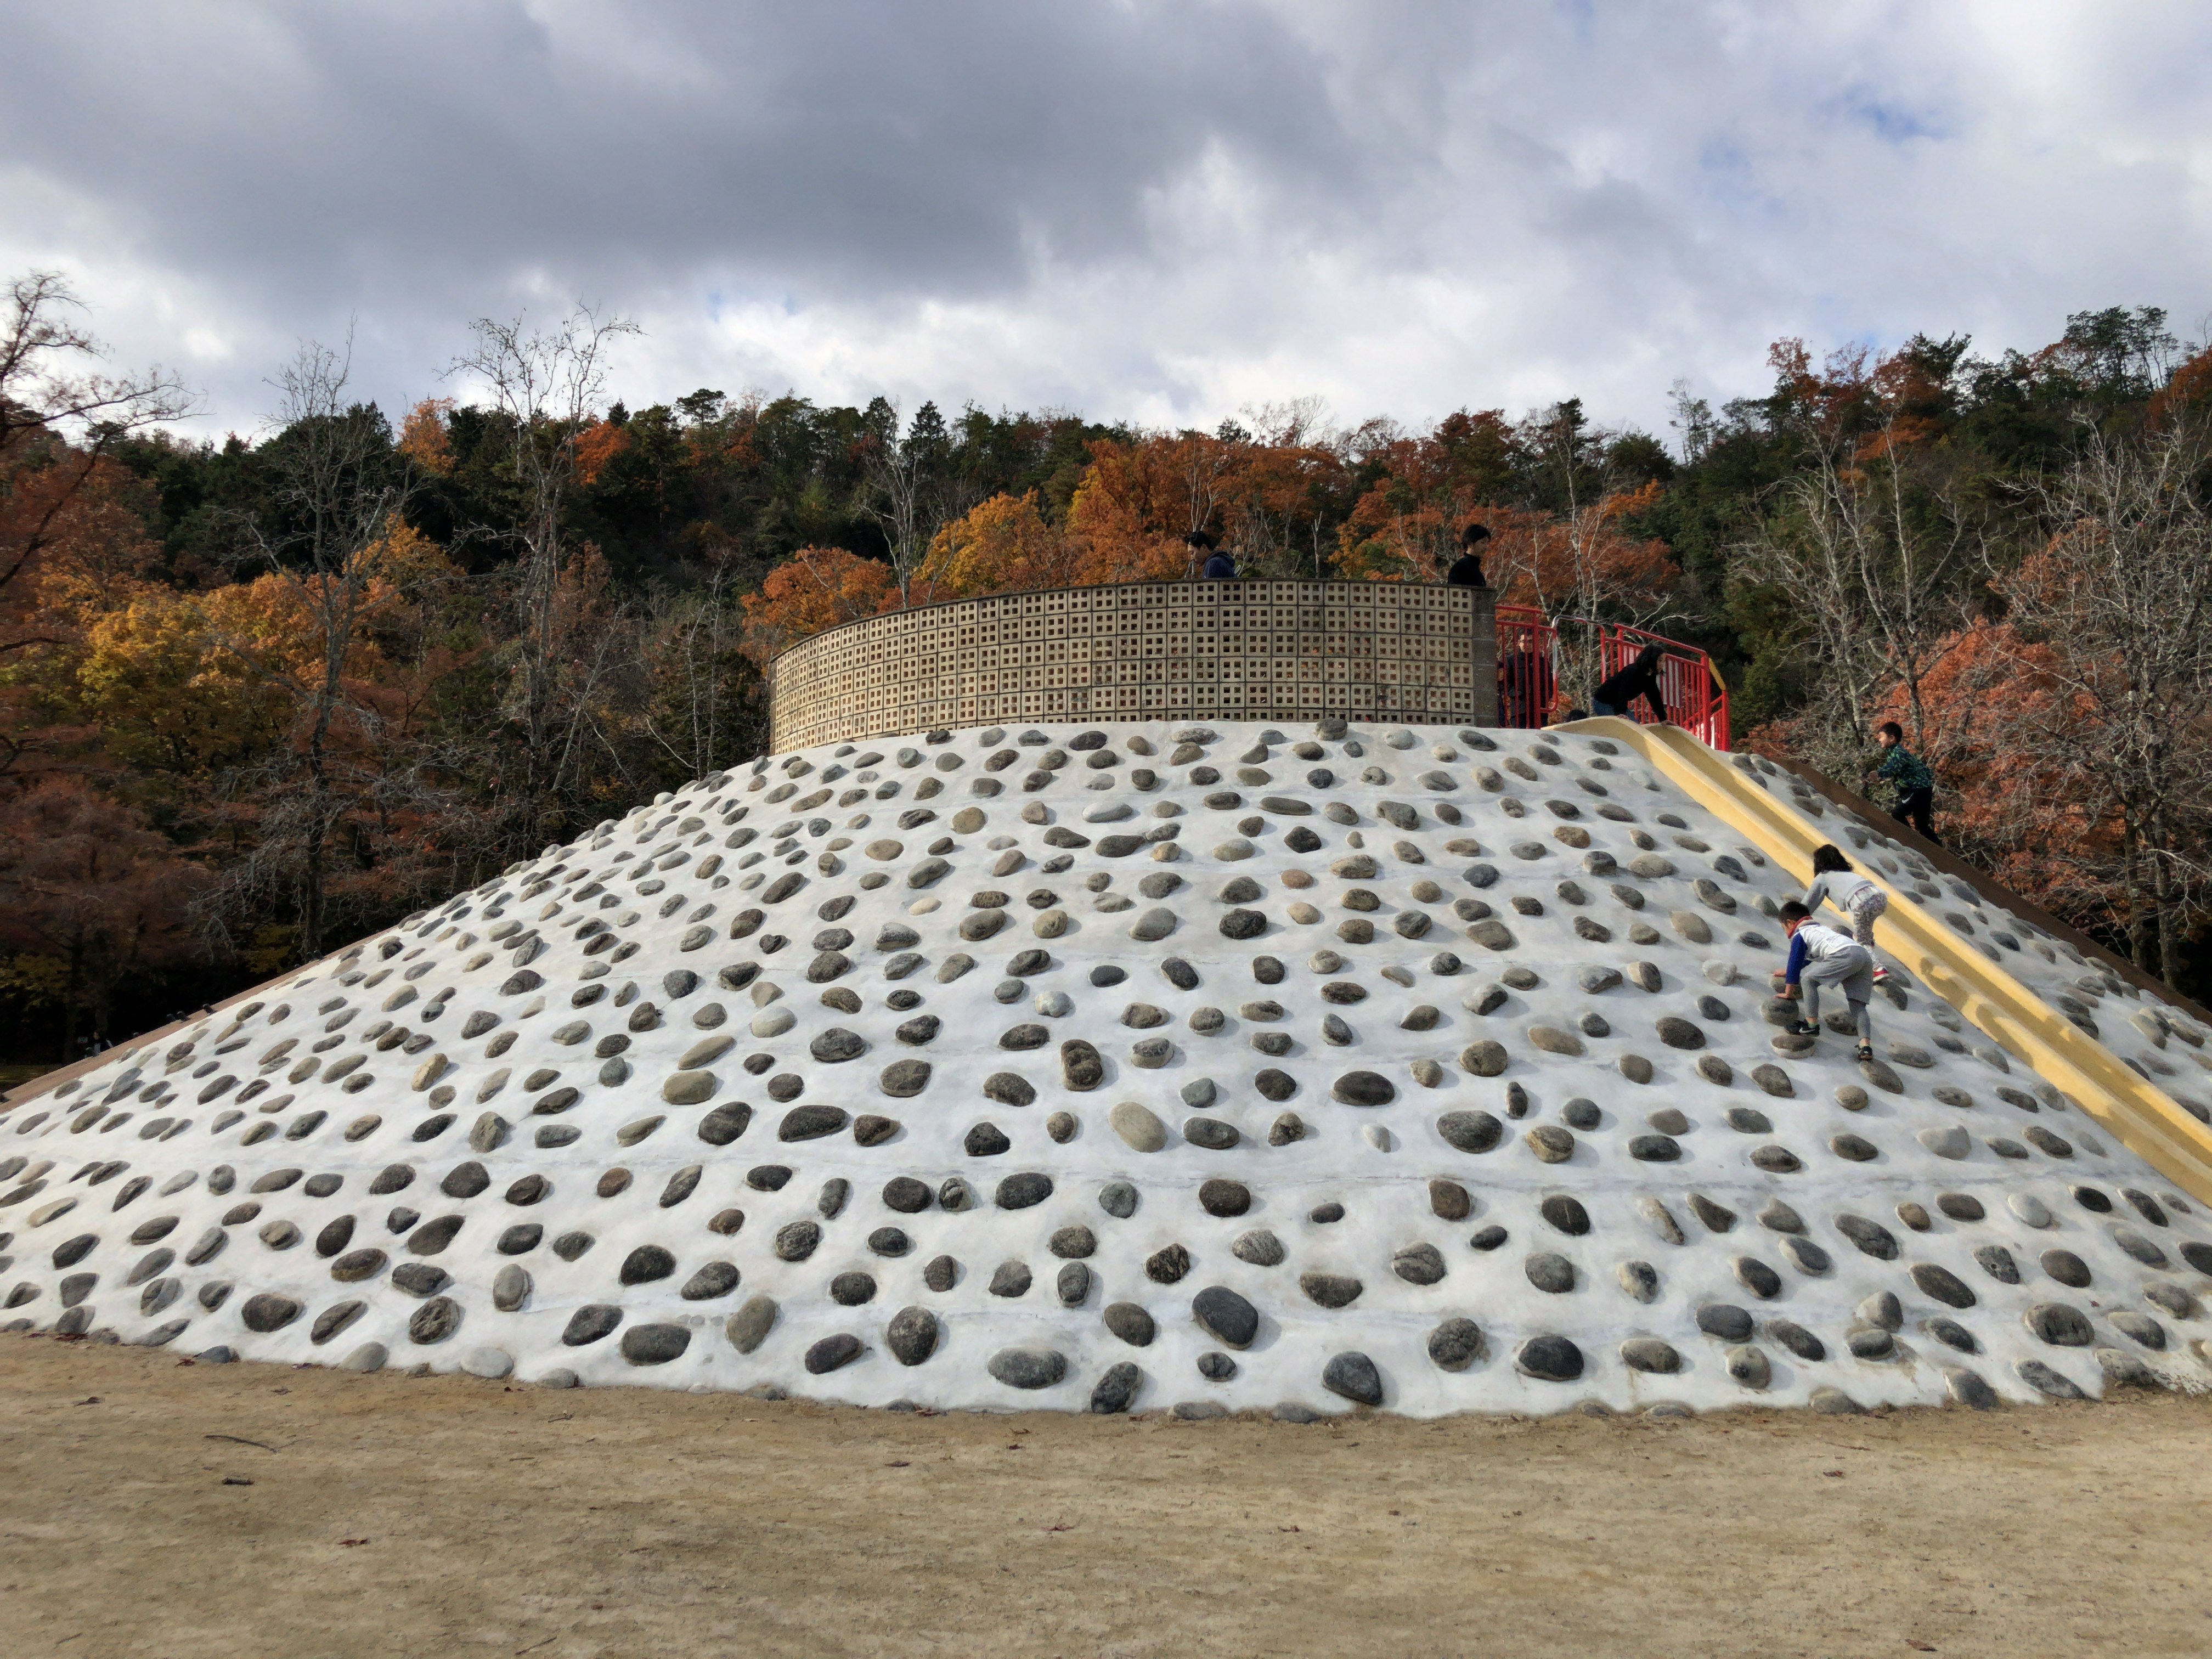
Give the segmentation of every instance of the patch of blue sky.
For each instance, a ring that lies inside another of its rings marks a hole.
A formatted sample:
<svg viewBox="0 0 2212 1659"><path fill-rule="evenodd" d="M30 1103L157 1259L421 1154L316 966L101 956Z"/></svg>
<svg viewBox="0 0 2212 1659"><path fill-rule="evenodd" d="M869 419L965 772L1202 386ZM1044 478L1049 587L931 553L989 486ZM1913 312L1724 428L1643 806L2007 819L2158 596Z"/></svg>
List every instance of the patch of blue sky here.
<svg viewBox="0 0 2212 1659"><path fill-rule="evenodd" d="M1953 130L1940 112L1929 108L1915 108L1878 96L1869 88L1860 85L1847 89L1835 105L1838 112L1844 119L1867 129L1888 143L1900 145L1918 141L1937 141L1953 137Z"/></svg>

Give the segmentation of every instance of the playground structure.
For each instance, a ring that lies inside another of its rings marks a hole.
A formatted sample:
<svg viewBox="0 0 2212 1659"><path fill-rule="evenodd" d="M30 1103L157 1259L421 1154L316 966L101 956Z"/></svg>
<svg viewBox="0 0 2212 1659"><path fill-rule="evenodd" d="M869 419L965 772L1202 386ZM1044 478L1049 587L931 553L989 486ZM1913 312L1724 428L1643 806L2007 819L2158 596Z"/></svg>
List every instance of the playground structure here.
<svg viewBox="0 0 2212 1659"><path fill-rule="evenodd" d="M2188 1010L1771 761L1726 753L1727 694L1700 652L1640 630L1492 608L1486 592L1311 584L1151 584L973 602L859 623L786 653L775 687L779 754L699 781L194 1022L41 1080L0 1103L0 1325L291 1363L419 1364L554 1384L628 1382L951 1407L1449 1412L2065 1400L2125 1383L2211 1387L2203 1299L2212 1291L2212 1033ZM1784 940L1773 917L1833 840L1892 896L1877 942L1895 971L1864 1063L1835 1024L1808 1038L1773 990ZM1612 718L1527 729L1656 642L1672 725Z"/></svg>
<svg viewBox="0 0 2212 1659"><path fill-rule="evenodd" d="M1646 647L1662 648L1661 679L1668 720L1713 749L1726 751L1732 747L1728 691L1717 669L1702 649L1641 628L1565 615L1549 616L1534 605L1500 605L1495 608L1501 726L1534 730L1571 717L1577 708L1568 684L1578 678L1584 691L1632 664ZM1578 676L1562 669L1563 641L1568 656L1586 665ZM1658 723L1658 714L1639 705L1632 716L1641 724Z"/></svg>

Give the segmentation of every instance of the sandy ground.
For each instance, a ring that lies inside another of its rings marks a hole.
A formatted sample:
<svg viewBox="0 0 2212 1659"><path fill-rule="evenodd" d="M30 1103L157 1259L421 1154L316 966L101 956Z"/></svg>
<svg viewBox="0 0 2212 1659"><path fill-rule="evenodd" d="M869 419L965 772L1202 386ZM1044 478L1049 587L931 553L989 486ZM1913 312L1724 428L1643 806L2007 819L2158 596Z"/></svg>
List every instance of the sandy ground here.
<svg viewBox="0 0 2212 1659"><path fill-rule="evenodd" d="M550 1392L465 1379L182 1364L173 1355L21 1336L0 1338L0 1653L73 1656L886 1654L2191 1654L2211 1652L2212 1401L2148 1398L2124 1404L1835 1419L1747 1411L1692 1421L1357 1419L1316 1425L1024 1415L921 1417L636 1389Z"/></svg>

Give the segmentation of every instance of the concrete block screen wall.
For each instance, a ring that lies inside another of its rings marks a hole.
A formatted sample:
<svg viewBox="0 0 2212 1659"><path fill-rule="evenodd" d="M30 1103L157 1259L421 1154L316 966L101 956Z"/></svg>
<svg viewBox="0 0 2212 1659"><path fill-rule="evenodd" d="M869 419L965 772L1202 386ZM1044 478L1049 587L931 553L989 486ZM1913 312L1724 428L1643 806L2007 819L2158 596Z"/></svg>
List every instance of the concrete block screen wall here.
<svg viewBox="0 0 2212 1659"><path fill-rule="evenodd" d="M1308 720L1328 714L1413 723L1494 725L1498 718L1493 599L1488 590L1379 583L1226 581L1148 583L1031 592L951 603L863 619L809 638L780 654L772 666L773 750L781 754L820 744L1014 720L1195 719Z"/></svg>

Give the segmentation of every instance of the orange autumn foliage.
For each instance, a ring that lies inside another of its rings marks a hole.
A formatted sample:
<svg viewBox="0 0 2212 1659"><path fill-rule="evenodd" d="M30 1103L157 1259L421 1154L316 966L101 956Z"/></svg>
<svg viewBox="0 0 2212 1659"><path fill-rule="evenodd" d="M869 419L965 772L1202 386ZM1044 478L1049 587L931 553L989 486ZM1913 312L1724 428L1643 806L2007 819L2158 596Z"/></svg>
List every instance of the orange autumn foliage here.
<svg viewBox="0 0 2212 1659"><path fill-rule="evenodd" d="M1458 536L1468 522L1491 522L1482 506L1507 471L1512 434L1499 410L1470 413L1463 410L1446 417L1431 434L1389 437L1377 431L1362 448L1369 461L1381 463L1382 475L1358 497L1342 527L1332 563L1345 580L1430 583L1440 581L1457 554Z"/></svg>
<svg viewBox="0 0 2212 1659"><path fill-rule="evenodd" d="M425 471L442 477L451 474L454 459L446 420L457 405L453 398L439 398L422 399L406 416L396 448Z"/></svg>
<svg viewBox="0 0 2212 1659"><path fill-rule="evenodd" d="M598 482L608 465L629 447L632 441L627 426L600 420L592 422L575 435L573 447L576 479L586 488Z"/></svg>
<svg viewBox="0 0 2212 1659"><path fill-rule="evenodd" d="M747 626L747 648L762 661L789 644L847 622L896 609L898 595L895 576L887 564L839 548L804 547L768 574L758 594L746 594L742 599Z"/></svg>
<svg viewBox="0 0 2212 1659"><path fill-rule="evenodd" d="M1515 508L1486 508L1472 515L1492 531L1484 551L1486 574L1501 602L1537 606L1551 616L1566 612L1595 616L1646 615L1662 605L1680 574L1663 541L1632 536L1620 528L1622 520L1651 507L1662 488L1652 482L1636 490L1616 492L1566 518Z"/></svg>
<svg viewBox="0 0 2212 1659"><path fill-rule="evenodd" d="M933 540L923 568L924 575L949 598L1067 586L1079 582L1084 550L1064 527L1046 522L1034 489L1018 498L1004 494L994 495L946 526Z"/></svg>
<svg viewBox="0 0 2212 1659"><path fill-rule="evenodd" d="M1181 579L1190 574L1191 558L1182 536L1208 526L1223 485L1237 463L1234 445L1196 433L1128 444L1103 439L1092 445L1091 462L1074 495L1069 510L1069 534L1079 547L1075 580L1083 585Z"/></svg>

